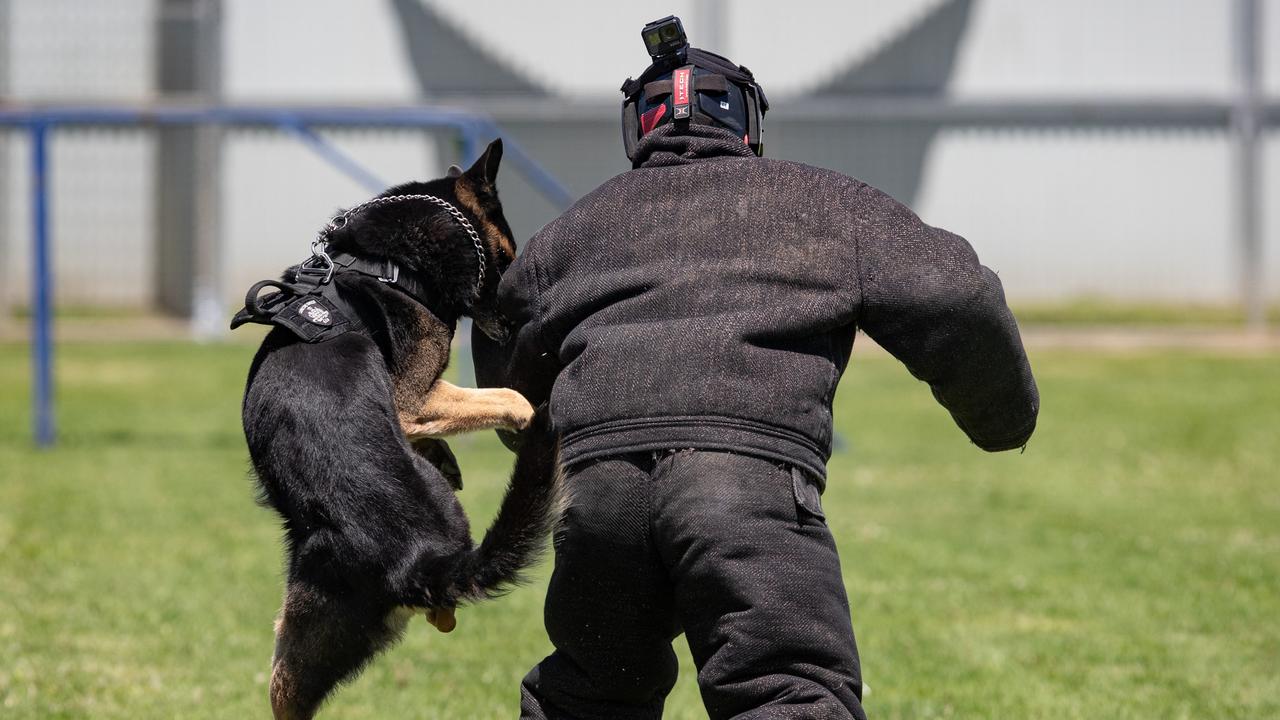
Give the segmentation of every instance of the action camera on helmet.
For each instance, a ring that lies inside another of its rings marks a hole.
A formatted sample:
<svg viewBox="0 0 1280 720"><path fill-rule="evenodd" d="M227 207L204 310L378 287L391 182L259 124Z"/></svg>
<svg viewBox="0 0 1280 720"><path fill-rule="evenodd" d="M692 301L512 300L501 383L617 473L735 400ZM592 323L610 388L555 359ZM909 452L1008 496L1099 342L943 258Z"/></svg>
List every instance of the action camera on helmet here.
<svg viewBox="0 0 1280 720"><path fill-rule="evenodd" d="M762 119L769 106L763 91L748 68L735 64L718 54L690 47L681 21L675 16L669 16L645 25L641 34L652 63L638 79L627 78L621 89L624 95L622 118L625 151L629 159L636 161L636 146L642 137L660 126L674 123L679 127L694 123L720 127L734 133L757 155L762 155Z"/></svg>
<svg viewBox="0 0 1280 720"><path fill-rule="evenodd" d="M648 53L655 63L670 57L678 58L679 62L684 62L686 53L689 45L682 23L678 17L672 15L647 24L643 29L641 35Z"/></svg>

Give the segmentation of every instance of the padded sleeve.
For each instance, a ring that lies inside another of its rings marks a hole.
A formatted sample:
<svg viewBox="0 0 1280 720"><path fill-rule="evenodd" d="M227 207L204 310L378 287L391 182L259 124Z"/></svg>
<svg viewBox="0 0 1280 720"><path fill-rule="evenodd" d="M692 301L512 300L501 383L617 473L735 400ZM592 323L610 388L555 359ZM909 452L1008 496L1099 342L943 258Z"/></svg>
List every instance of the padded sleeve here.
<svg viewBox="0 0 1280 720"><path fill-rule="evenodd" d="M858 322L867 334L905 365L914 376L929 384L935 397L974 443L988 452L1024 447L1035 428L1039 407L1038 391L1013 315L1006 303L1001 283L994 272L981 264L965 238L923 223L910 210L871 187L860 191L880 196L871 204L880 210L869 221L876 231L859 233L857 265L861 299Z"/></svg>

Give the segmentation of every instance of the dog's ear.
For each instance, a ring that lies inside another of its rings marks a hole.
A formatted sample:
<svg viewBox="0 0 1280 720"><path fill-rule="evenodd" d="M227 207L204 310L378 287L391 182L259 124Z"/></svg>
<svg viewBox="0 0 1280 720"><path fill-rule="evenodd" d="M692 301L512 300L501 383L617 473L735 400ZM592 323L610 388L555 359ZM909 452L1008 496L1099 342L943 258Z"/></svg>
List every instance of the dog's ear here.
<svg viewBox="0 0 1280 720"><path fill-rule="evenodd" d="M448 178L455 178L459 177L464 173L461 167L455 164L456 165L450 165L447 171L446 176Z"/></svg>
<svg viewBox="0 0 1280 720"><path fill-rule="evenodd" d="M490 189L494 188L499 165L503 152L502 139L498 138L489 144L485 151L465 173L466 177L476 185Z"/></svg>

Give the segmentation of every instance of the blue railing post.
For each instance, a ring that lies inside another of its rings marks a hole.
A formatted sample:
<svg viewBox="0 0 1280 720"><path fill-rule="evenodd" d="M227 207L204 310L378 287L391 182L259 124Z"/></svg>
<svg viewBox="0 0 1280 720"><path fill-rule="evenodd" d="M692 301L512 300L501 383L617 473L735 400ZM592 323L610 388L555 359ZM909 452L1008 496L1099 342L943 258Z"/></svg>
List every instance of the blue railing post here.
<svg viewBox="0 0 1280 720"><path fill-rule="evenodd" d="M32 324L33 402L35 439L38 446L45 447L51 446L56 438L53 407L52 290L48 212L48 138L50 126L42 121L31 124L31 180L33 247Z"/></svg>

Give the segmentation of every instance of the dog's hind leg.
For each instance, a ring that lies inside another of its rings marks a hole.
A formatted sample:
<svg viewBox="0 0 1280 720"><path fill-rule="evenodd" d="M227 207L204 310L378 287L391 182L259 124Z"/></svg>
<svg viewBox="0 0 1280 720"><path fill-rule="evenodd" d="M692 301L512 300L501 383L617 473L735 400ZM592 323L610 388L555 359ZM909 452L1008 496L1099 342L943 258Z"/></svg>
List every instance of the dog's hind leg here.
<svg viewBox="0 0 1280 720"><path fill-rule="evenodd" d="M484 389L462 388L441 380L432 385L421 408L412 412L400 412L401 426L410 440L426 437L436 438L465 432L490 429L522 430L529 425L534 411L529 402L516 391L504 388Z"/></svg>
<svg viewBox="0 0 1280 720"><path fill-rule="evenodd" d="M290 581L287 586L282 611L276 622L276 639L270 686L271 705L276 720L310 720L336 685L354 677L380 651L394 642L402 635L411 613L408 609L383 606L377 607L361 602L348 593L331 593L313 585Z"/></svg>

